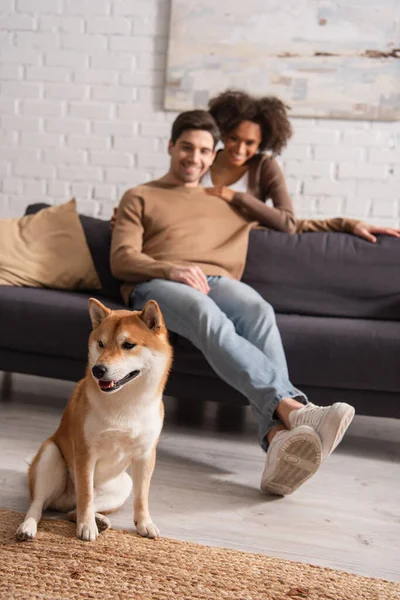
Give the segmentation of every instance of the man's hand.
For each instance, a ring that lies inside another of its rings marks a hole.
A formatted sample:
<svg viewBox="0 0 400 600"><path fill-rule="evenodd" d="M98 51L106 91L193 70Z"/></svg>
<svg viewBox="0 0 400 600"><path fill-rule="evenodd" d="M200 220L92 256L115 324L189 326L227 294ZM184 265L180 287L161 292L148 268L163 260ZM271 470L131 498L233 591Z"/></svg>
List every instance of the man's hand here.
<svg viewBox="0 0 400 600"><path fill-rule="evenodd" d="M235 192L227 186L220 185L214 187L204 188L206 192L210 195L213 195L218 197L226 201L227 202L232 202Z"/></svg>
<svg viewBox="0 0 400 600"><path fill-rule="evenodd" d="M170 280L183 283L192 287L206 294L208 294L210 290L206 277L201 269L197 266L183 266L181 267L175 267L171 270L170 275Z"/></svg>
<svg viewBox="0 0 400 600"><path fill-rule="evenodd" d="M374 243L376 242L376 238L374 234L387 235L399 238L400 236L400 229L384 227L361 222L356 225L353 231L353 234Z"/></svg>

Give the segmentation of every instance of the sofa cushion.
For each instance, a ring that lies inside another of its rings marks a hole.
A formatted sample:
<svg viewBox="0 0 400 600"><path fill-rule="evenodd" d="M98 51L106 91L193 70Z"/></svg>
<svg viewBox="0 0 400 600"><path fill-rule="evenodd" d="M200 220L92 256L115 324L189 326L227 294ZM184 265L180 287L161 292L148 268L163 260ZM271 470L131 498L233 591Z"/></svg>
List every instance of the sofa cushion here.
<svg viewBox="0 0 400 600"><path fill-rule="evenodd" d="M267 230L252 230L250 239L246 265L243 280L258 291L274 308L277 312L298 314L396 320L400 320L400 239L387 236L379 236L375 244L349 234L339 233L305 233L294 235Z"/></svg>
<svg viewBox="0 0 400 600"><path fill-rule="evenodd" d="M49 207L37 214L28 215L15 219L0 220L0 284L14 286L49 287L55 289L100 289L100 284L77 212L75 199L64 204Z"/></svg>
<svg viewBox="0 0 400 600"><path fill-rule="evenodd" d="M91 324L88 309L88 299L92 296L86 293L72 292L34 288L20 288L0 286L0 317L1 347L5 349L19 350L20 352L76 359L86 360L88 337L91 330ZM115 309L126 308L94 292L93 296L110 308Z"/></svg>
<svg viewBox="0 0 400 600"><path fill-rule="evenodd" d="M316 387L379 390L390 392L400 392L400 373L398 367L398 345L400 337L400 322L389 322L358 319L327 318L292 315L277 315L277 321L282 337L291 379L295 384ZM31 288L17 288L0 286L0 315L1 347L26 353L54 356L85 361L87 356L87 344L91 326L88 310L88 300L91 294ZM174 335L171 338L175 352L174 372L209 377L217 377L200 352L185 339ZM112 309L122 309L122 305L95 294L96 298Z"/></svg>
<svg viewBox="0 0 400 600"><path fill-rule="evenodd" d="M108 221L84 215L79 215L89 249L101 283L101 293L106 296L122 302L122 298L120 293L120 289L122 282L118 280L112 275L110 267L110 256L111 236L110 221ZM37 203L28 206L26 210L26 214L32 214L50 205L43 203Z"/></svg>

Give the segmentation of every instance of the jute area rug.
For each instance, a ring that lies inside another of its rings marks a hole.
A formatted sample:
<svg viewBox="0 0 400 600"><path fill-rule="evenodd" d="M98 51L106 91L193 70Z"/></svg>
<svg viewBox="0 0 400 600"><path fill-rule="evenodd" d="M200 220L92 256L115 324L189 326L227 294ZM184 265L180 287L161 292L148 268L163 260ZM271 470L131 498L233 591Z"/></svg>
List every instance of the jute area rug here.
<svg viewBox="0 0 400 600"><path fill-rule="evenodd" d="M105 532L93 543L82 542L75 537L75 524L59 520L42 520L35 542L15 542L14 534L22 519L22 514L0 509L0 600L67 600L84 599L153 600L157 599L264 600L400 600L400 584L362 577L339 571L227 549L206 547L201 545L161 538L157 540L144 539L131 532L111 529Z"/></svg>

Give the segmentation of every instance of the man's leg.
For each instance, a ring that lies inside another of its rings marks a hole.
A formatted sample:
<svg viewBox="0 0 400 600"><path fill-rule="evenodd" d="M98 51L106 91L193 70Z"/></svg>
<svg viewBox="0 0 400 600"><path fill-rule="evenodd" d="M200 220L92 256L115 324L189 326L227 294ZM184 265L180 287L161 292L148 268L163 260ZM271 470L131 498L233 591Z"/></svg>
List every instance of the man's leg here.
<svg viewBox="0 0 400 600"><path fill-rule="evenodd" d="M266 451L270 440L261 486L266 491L283 495L291 493L315 473L321 462L321 442L316 432L308 426L298 427L292 430L278 431L271 443L272 430L278 421L274 418L275 408L285 400L299 395L287 379L285 367L280 373L279 367L266 356L259 349L237 333L233 323L210 297L184 284L163 280L153 280L137 286L131 298L131 307L140 310L148 299L157 300L163 314L168 329L185 337L201 350L208 361L218 375L248 398L258 420L261 443Z"/></svg>
<svg viewBox="0 0 400 600"><path fill-rule="evenodd" d="M287 364L279 330L276 324L275 312L270 304L254 289L242 282L225 277L207 277L210 288L209 295L234 324L236 332L260 350L275 367L277 371L289 378ZM284 398L278 404L274 422L275 426L270 430L266 439L261 440L262 445L266 450L276 432L286 428L290 429L287 412L301 408L307 401L305 395L291 386L297 394L295 399ZM278 414L282 408L283 418Z"/></svg>
<svg viewBox="0 0 400 600"><path fill-rule="evenodd" d="M280 335L276 325L273 308L254 289L242 282L223 277L208 278L210 289L210 296L227 316L233 321L237 332L256 346L282 370L286 365L286 361ZM276 413L288 429L304 425L310 426L317 431L322 441L322 460L326 459L341 441L354 416L354 408L345 403L337 403L330 407L319 407L309 404L304 407L307 402L299 391L297 399L285 398L277 406Z"/></svg>
<svg viewBox="0 0 400 600"><path fill-rule="evenodd" d="M246 339L263 352L266 357L276 365L278 369L288 377L288 370L280 333L277 327L274 309L256 290L242 282L225 277L207 277L210 288L209 295L219 307L229 318L233 323L238 334ZM300 391L298 395L303 398L302 402L306 403L304 395Z"/></svg>

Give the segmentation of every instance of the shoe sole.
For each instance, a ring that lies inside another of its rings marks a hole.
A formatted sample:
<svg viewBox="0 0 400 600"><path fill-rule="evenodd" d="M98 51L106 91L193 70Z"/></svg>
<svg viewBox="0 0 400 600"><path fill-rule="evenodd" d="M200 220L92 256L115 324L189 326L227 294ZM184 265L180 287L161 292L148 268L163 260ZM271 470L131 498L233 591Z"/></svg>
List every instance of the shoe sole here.
<svg viewBox="0 0 400 600"><path fill-rule="evenodd" d="M294 434L291 438L286 441L278 451L274 472L268 478L268 482L261 485L261 489L266 492L277 495L285 496L291 494L296 490L315 474L321 464L322 458L322 449L321 442L317 434L312 429L310 432Z"/></svg>
<svg viewBox="0 0 400 600"><path fill-rule="evenodd" d="M347 429L353 420L355 413L355 409L351 406L345 403L337 403L331 406L329 413L327 413L318 429L318 433L323 441L322 447L323 449L323 462L331 454L342 440Z"/></svg>

